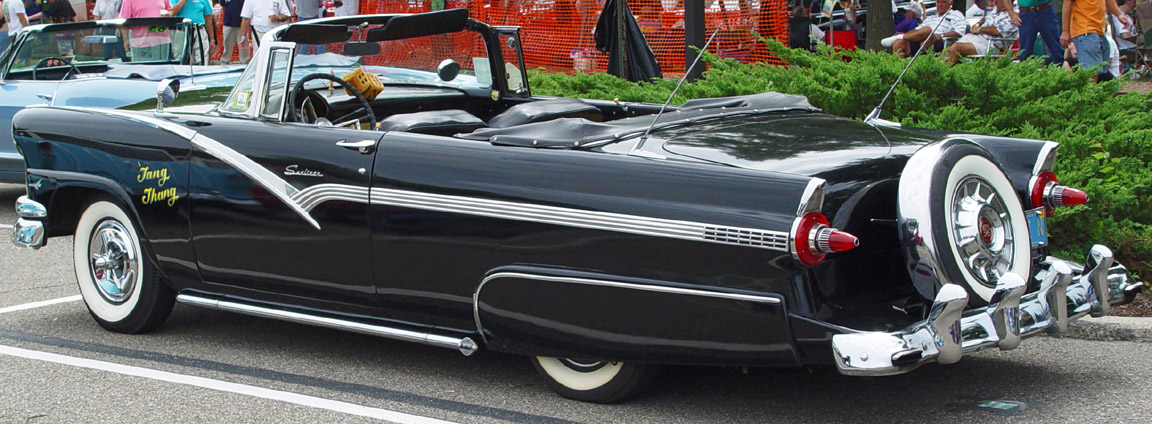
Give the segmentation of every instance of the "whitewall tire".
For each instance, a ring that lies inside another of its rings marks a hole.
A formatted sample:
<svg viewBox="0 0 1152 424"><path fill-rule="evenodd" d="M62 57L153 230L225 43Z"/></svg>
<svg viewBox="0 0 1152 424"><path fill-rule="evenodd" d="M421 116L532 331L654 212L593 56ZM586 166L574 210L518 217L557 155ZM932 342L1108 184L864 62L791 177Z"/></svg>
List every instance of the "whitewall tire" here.
<svg viewBox="0 0 1152 424"><path fill-rule="evenodd" d="M598 403L615 403L631 397L644 391L658 373L658 367L654 365L633 363L583 360L536 356L531 358L532 365L545 379L549 387L565 397L576 400Z"/></svg>
<svg viewBox="0 0 1152 424"><path fill-rule="evenodd" d="M950 281L964 284L969 293L969 304L973 306L985 306L995 291L996 283L1001 276L1010 273L1017 275L1027 282L1031 276L1031 249L1028 227L1021 201L1006 175L984 150L972 145L959 145L945 151L932 176L931 205L935 222L942 223L933 229L934 239L940 242L937 253L943 270Z"/></svg>
<svg viewBox="0 0 1152 424"><path fill-rule="evenodd" d="M173 291L160 281L159 274L147 256L137 228L121 207L110 199L101 196L90 201L83 209L74 234L74 268L82 297L94 319L103 327L111 331L126 333L141 333L153 330L161 325L170 313L175 299Z"/></svg>

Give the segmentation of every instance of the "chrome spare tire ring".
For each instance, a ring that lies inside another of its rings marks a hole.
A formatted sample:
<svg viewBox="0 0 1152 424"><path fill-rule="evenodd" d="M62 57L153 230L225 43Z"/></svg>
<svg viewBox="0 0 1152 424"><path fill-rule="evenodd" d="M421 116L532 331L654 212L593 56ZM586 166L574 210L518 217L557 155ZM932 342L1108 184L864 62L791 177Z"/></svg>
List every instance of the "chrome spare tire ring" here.
<svg viewBox="0 0 1152 424"><path fill-rule="evenodd" d="M136 277L139 272L139 263L138 250L129 231L118 220L106 219L98 224L92 233L89 244L89 271L99 293L108 303L121 304L131 297L136 287Z"/></svg>
<svg viewBox="0 0 1152 424"><path fill-rule="evenodd" d="M951 202L949 211L954 221L952 229L962 259L962 266L966 267L982 286L995 287L1000 278L1012 268L1015 243L1015 235L1012 230L1010 215L1004 202L991 183L979 176L969 175L960 180L956 185L954 197Z"/></svg>

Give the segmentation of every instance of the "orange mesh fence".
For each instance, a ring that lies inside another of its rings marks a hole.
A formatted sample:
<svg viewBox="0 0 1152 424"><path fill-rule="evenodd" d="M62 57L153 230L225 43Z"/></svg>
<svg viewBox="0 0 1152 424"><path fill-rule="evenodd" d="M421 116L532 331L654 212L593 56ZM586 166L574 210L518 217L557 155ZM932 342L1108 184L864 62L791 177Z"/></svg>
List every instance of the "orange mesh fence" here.
<svg viewBox="0 0 1152 424"><path fill-rule="evenodd" d="M596 49L592 34L605 0L360 0L359 11L363 14L386 13L418 13L444 9L469 8L471 17L491 25L520 26L525 59L528 68L543 68L555 72L572 72L599 73L606 72L608 55ZM756 35L787 41L788 0L708 0L705 6L705 39L719 27L723 27L707 50L720 56L750 62L782 63L771 55ZM629 4L665 75L682 75L685 68L684 10L681 0L628 0ZM444 58L449 51L483 53L483 47L475 37L450 35L443 37L426 37L410 41L402 57L380 59L372 61L391 64L414 62L425 68ZM220 8L216 6L217 37L222 40ZM234 49L232 61L238 60L238 52ZM216 51L212 58L218 61L220 52ZM471 63L457 59L462 65Z"/></svg>

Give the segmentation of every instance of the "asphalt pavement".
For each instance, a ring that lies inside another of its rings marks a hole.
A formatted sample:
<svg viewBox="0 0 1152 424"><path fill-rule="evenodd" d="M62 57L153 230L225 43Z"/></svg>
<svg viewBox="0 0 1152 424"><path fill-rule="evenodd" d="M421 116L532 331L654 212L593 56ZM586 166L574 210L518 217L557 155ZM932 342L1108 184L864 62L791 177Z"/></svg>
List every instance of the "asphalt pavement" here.
<svg viewBox="0 0 1152 424"><path fill-rule="evenodd" d="M338 331L177 305L169 321L154 334L124 335L103 331L89 316L78 295L71 263L71 237L54 238L40 251L20 249L6 242L14 216L11 206L23 187L0 184L0 349L0 423L83 422L413 422L619 423L870 422L975 421L1068 422L1152 422L1152 366L1150 342L1035 337L1014 351L983 351L949 366L929 365L902 376L867 378L842 376L830 367L775 370L668 366L647 395L619 405L595 405L565 400L550 391L524 358L483 351L469 358L448 350ZM24 309L14 307L52 300L57 302Z"/></svg>

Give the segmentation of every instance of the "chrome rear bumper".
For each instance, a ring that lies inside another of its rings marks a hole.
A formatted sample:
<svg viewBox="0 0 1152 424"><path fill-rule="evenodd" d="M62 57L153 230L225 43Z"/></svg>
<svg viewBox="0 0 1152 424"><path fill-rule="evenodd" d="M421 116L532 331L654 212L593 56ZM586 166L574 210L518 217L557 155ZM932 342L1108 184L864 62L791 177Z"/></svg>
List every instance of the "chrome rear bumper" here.
<svg viewBox="0 0 1152 424"><path fill-rule="evenodd" d="M1108 314L1111 302L1121 303L1139 290L1141 283L1131 278L1126 269L1113 261L1112 253L1106 246L1096 245L1091 249L1084 266L1049 256L1044 262L1045 267L1034 276L1040 283L1040 290L1024 295L1025 281L1012 273L1002 278L987 307L964 311L968 299L966 290L957 284L945 284L937 294L926 320L896 332L861 332L834 335L832 341L833 352L839 370L845 375L876 376L901 374L929 362L948 364L959 361L963 354L995 346L1003 350L1015 349L1024 338L1043 332L1059 334L1067 330L1068 322L1088 314L1102 316Z"/></svg>

